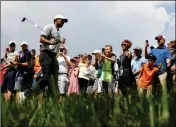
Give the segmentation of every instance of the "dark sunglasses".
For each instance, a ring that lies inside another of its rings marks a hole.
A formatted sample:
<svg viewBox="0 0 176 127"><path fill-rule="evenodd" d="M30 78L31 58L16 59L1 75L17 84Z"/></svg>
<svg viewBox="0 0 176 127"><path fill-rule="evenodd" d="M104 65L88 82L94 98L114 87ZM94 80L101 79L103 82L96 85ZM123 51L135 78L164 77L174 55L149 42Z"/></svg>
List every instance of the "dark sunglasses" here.
<svg viewBox="0 0 176 127"><path fill-rule="evenodd" d="M126 43L122 43L121 46L126 46L127 44Z"/></svg>

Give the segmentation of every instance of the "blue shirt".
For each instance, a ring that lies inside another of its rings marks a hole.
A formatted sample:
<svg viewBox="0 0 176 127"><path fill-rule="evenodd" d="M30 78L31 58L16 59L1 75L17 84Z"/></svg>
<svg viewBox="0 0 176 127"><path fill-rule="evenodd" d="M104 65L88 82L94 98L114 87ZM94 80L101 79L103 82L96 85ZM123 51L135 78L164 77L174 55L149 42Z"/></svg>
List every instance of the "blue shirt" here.
<svg viewBox="0 0 176 127"><path fill-rule="evenodd" d="M147 63L147 61L144 57L138 58L137 57L133 59L131 63L132 70L133 74L140 69L143 65L143 64ZM138 77L137 75L136 78Z"/></svg>
<svg viewBox="0 0 176 127"><path fill-rule="evenodd" d="M162 66L158 72L160 74L165 73L163 72L167 71L167 66L166 59L171 59L172 56L170 50L165 46L161 47L163 48L159 47L152 49L150 53L149 54L149 55L153 55L157 58L155 64L157 67L161 62Z"/></svg>
<svg viewBox="0 0 176 127"><path fill-rule="evenodd" d="M131 63L132 69L133 74L134 73L139 70L142 66L143 64L147 63L147 60L143 57L139 58L134 58Z"/></svg>

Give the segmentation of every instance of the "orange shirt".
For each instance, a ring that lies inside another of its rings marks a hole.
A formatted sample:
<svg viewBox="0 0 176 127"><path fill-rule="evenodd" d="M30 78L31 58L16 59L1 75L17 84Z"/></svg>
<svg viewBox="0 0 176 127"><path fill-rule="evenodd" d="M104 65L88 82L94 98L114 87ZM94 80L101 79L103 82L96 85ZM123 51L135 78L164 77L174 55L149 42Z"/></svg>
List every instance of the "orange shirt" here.
<svg viewBox="0 0 176 127"><path fill-rule="evenodd" d="M146 88L147 89L152 87L152 83L154 76L158 70L158 68L156 67L151 68L153 69L149 69L148 64L144 64L141 68L141 77L139 78L138 87L141 88Z"/></svg>
<svg viewBox="0 0 176 127"><path fill-rule="evenodd" d="M40 69L41 65L40 67L39 57L36 57L34 65L34 72L36 72Z"/></svg>

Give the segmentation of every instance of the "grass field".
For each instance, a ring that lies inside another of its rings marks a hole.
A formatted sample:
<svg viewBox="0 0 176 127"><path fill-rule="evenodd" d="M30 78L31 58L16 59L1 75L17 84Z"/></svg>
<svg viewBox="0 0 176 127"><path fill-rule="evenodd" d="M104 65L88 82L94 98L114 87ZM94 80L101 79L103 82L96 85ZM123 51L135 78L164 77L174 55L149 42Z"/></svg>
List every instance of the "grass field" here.
<svg viewBox="0 0 176 127"><path fill-rule="evenodd" d="M66 97L61 104L57 103L59 102L48 97L45 98L43 104L39 104L36 97L32 97L26 100L19 104L14 103L16 102L6 103L2 103L2 117L1 122L2 126L53 126L114 126L163 126L176 127L176 100L173 96L164 94L160 97L153 96L148 98L144 97L139 97L135 91L129 95L125 98L121 96L116 96L112 99L103 95L102 96L98 96L94 99L90 96L84 97L80 95L79 96L73 95L75 96Z"/></svg>

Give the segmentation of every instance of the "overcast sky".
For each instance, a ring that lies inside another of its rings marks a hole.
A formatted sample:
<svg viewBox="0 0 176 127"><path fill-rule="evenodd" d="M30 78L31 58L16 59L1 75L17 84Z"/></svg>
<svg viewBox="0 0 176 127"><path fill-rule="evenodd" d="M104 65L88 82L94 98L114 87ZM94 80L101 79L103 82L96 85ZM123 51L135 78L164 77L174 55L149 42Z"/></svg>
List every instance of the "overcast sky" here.
<svg viewBox="0 0 176 127"><path fill-rule="evenodd" d="M29 44L29 49L35 48L34 49L38 50L39 46L39 39L41 31L29 23L27 22L22 23L21 20L24 16L37 24L43 28L47 24L53 23L53 18L57 15L62 15L68 19L68 23L64 25L60 32L61 36L66 38L67 47L69 48L69 55L73 57L74 56L80 53L91 53L93 50L98 48L101 49L104 45L109 44L113 46L115 51L118 56L122 53L120 46L122 40L127 39L131 40L133 44L132 48L138 46L144 47L145 40L149 40L151 45L158 45L154 39L156 35L163 34L170 40L175 39L175 3L171 1L131 1L112 1L108 2L104 1L97 2L93 1L87 1L83 2L79 1L63 1L65 2L49 1L14 1L16 2L8 1L1 1L1 58L4 54L4 50L8 45L9 41L14 40L17 45L17 50L20 50L20 42L26 40Z"/></svg>

